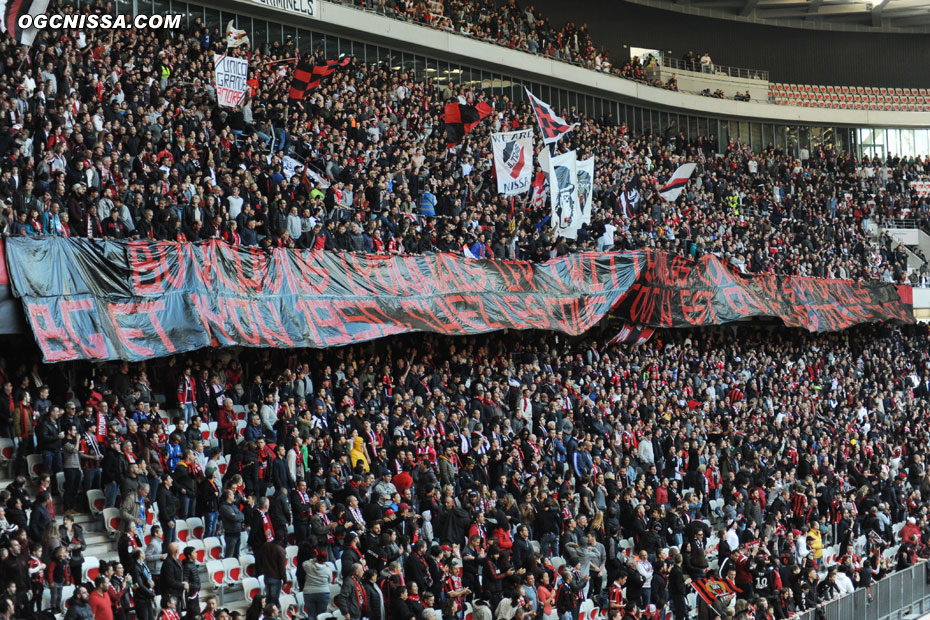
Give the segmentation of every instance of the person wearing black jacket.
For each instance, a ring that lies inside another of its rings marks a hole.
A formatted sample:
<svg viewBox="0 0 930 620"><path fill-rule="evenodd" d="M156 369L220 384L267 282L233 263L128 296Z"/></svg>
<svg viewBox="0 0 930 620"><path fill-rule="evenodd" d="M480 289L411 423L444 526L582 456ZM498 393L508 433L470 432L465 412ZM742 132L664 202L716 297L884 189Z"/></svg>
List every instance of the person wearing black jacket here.
<svg viewBox="0 0 930 620"><path fill-rule="evenodd" d="M184 548L184 559L182 563L183 579L188 585L185 595L185 608L191 613L195 613L200 609L199 600L199 592L201 587L199 569L201 567L194 556L194 548L190 546Z"/></svg>
<svg viewBox="0 0 930 620"><path fill-rule="evenodd" d="M292 521L292 516L290 503L287 497L287 490L283 488L278 488L275 492L270 501L270 505L268 513L276 535L287 532L287 527Z"/></svg>
<svg viewBox="0 0 930 620"><path fill-rule="evenodd" d="M43 467L45 472L51 476L53 485L57 485L56 474L62 470L62 440L64 436L61 430L58 420L62 411L57 407L52 407L47 414L42 417L38 424L36 431L37 445L42 454Z"/></svg>
<svg viewBox="0 0 930 620"><path fill-rule="evenodd" d="M179 512L178 516L181 518L189 518L193 516L196 509L197 489L198 483L194 473L194 458L192 450L186 449L183 453L183 457L172 474L175 482L175 489L179 502Z"/></svg>
<svg viewBox="0 0 930 620"><path fill-rule="evenodd" d="M219 508L219 514L223 527L223 531L225 543L225 558L238 558L241 542L241 535L245 517L235 500L235 494L233 490L227 489L223 494L223 501Z"/></svg>
<svg viewBox="0 0 930 620"><path fill-rule="evenodd" d="M131 576L133 584L133 598L137 620L154 620L154 600L156 595L154 589L154 583L151 573L144 560L144 550L140 548L133 551L130 562L126 567L126 572Z"/></svg>
<svg viewBox="0 0 930 620"><path fill-rule="evenodd" d="M114 436L110 438L108 447L105 451L101 464L102 471L101 475L104 488L107 507L115 507L121 481L128 475L129 467L128 459L122 453L118 437Z"/></svg>
<svg viewBox="0 0 930 620"><path fill-rule="evenodd" d="M578 592L573 579L571 572L568 568L563 566L561 574L562 582L559 586L556 592L556 599L555 603L560 619L567 614L574 614L578 599Z"/></svg>
<svg viewBox="0 0 930 620"><path fill-rule="evenodd" d="M688 593L688 583L690 579L686 580L682 566L683 562L683 557L676 553L671 558L674 565L669 572L668 579L668 590L670 601L671 611L675 620L685 620L688 615L686 600Z"/></svg>
<svg viewBox="0 0 930 620"><path fill-rule="evenodd" d="M342 577L348 577L351 573L351 568L354 563L362 563L362 559L363 555L358 546L359 538L355 532L349 532L345 537L342 558Z"/></svg>
<svg viewBox="0 0 930 620"><path fill-rule="evenodd" d="M404 572L405 576L408 581L414 581L421 585L424 589L432 589L433 582L433 578L428 566L426 555L427 547L425 541L419 540L413 545L413 552L407 558L404 564Z"/></svg>
<svg viewBox="0 0 930 620"><path fill-rule="evenodd" d="M158 514L161 525L164 532L164 539L166 543L174 541L178 504L177 499L172 489L173 485L173 479L171 475L166 475L158 490L156 500L159 510Z"/></svg>
<svg viewBox="0 0 930 620"><path fill-rule="evenodd" d="M177 542L173 542L168 545L168 556L163 563L159 579L159 587L162 598L174 596L178 601L184 600L183 596L184 592L188 589L189 585L184 579L184 570L179 559L179 546Z"/></svg>
<svg viewBox="0 0 930 620"><path fill-rule="evenodd" d="M533 557L533 548L529 539L529 530L525 525L521 525L517 530L517 535L513 543L511 551L511 558L514 569L518 570L522 568L526 568L526 564L529 558Z"/></svg>

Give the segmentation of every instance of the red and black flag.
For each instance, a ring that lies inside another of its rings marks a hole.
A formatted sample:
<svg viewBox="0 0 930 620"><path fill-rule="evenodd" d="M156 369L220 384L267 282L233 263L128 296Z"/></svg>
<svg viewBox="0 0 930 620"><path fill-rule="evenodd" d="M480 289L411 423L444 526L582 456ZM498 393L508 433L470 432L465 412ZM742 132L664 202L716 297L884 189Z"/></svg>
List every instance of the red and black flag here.
<svg viewBox="0 0 930 620"><path fill-rule="evenodd" d="M550 144L558 141L562 136L575 127L577 123L573 124L569 124L556 114L549 105L536 97L526 88L526 92L537 119L543 139L544 144Z"/></svg>
<svg viewBox="0 0 930 620"><path fill-rule="evenodd" d="M344 67L350 64L351 59L347 57L337 60L329 60L322 64L312 65L307 62L301 61L295 70L290 87L289 100L295 100L299 101L304 99L307 93L319 87L322 79L332 74L337 68Z"/></svg>
<svg viewBox="0 0 930 620"><path fill-rule="evenodd" d="M469 132L494 110L486 102L480 102L473 106L456 103L450 103L445 105L444 114L446 141L448 146L452 146L461 142L465 135Z"/></svg>
<svg viewBox="0 0 930 620"><path fill-rule="evenodd" d="M653 336L655 329L647 327L625 324L619 333L608 342L607 345L620 344L628 344L632 346L638 346L647 342Z"/></svg>
<svg viewBox="0 0 930 620"><path fill-rule="evenodd" d="M692 582L692 585L703 600L712 608L715 601L723 597L736 594L741 592L730 580L710 577L696 580Z"/></svg>
<svg viewBox="0 0 930 620"><path fill-rule="evenodd" d="M16 42L30 47L38 31L33 25L26 29L21 28L19 21L23 15L30 15L34 16L45 13L50 0L0 0L0 32L9 34Z"/></svg>

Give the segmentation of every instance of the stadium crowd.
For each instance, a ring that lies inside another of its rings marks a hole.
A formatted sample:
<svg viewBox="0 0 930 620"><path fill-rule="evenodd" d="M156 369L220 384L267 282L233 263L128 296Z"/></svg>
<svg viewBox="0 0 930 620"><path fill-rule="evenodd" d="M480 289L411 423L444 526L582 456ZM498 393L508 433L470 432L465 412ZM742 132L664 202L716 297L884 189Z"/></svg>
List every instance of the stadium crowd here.
<svg viewBox="0 0 930 620"><path fill-rule="evenodd" d="M560 149L577 148L579 158L596 155L595 216L574 241L555 237L547 225L549 209L524 197L511 204L495 193L488 136L491 131L536 125L527 105L466 85L417 80L410 72L356 61L298 103L286 103L293 63L267 63L295 57L292 42L251 52L250 96L239 111L215 107L211 52L224 50L222 37L210 36L197 20L187 33L126 32L110 38L92 33L41 33L32 50L6 48L10 61L0 75L0 229L6 234L186 240L221 238L235 244L382 252L460 251L467 243L475 256L540 260L578 250L658 247L693 256L715 253L744 271L904 281L907 257L887 239L874 241L863 228L867 220L926 211L928 199L911 192L908 182L927 172L925 159L861 160L825 146L801 160L773 145L756 154L740 143L718 144L716 137L688 137L674 125L637 137L610 115L592 120L574 110L562 110L565 118L582 124L560 141ZM446 150L442 119L443 103L457 99L465 104L486 99L496 110L453 151ZM662 203L655 190L682 161L697 162L696 180L675 204ZM312 179L290 173L283 156L309 163Z"/></svg>
<svg viewBox="0 0 930 620"><path fill-rule="evenodd" d="M226 556L253 553L267 589L252 611L272 617L286 580L285 544L298 544L296 580L311 618L333 606L351 619L430 618L434 608L450 619L468 604L489 607L494 618L575 618L581 598L591 600L617 618L686 618L690 583L718 573L741 591L716 602L718 612L738 618L785 618L872 582L929 555L925 415L930 389L925 327L867 326L827 336L752 326L660 333L645 346L608 345L598 335L574 340L543 333L452 339L432 336L402 337L360 346L313 352L253 350L174 358L165 363L101 365L72 374L74 398L67 400L62 374L4 363L0 421L17 438L16 481L0 493L4 592L20 612L41 600L43 587L58 593L81 576L81 538L69 520L83 489L100 488L122 517L118 564L103 568L87 604L150 618L155 593L191 617L200 612L198 566L174 536L178 519L202 516L205 536L223 536ZM44 475L35 494L26 494L23 455L38 452L49 474L65 471L63 488ZM67 510L59 527L49 495L61 490ZM201 434L209 421L217 421L218 446L212 449ZM84 605L80 588L66 617L80 619ZM148 513L157 515L146 547L142 528ZM236 405L244 406L245 426L237 426ZM342 579L337 597L330 597L333 579ZM828 564L827 547L840 549Z"/></svg>
<svg viewBox="0 0 930 620"><path fill-rule="evenodd" d="M623 619L687 618L692 583L713 574L730 579L741 591L718 601L718 612L738 618L787 618L929 556L925 418L930 389L925 327L863 327L838 334L812 335L757 327L660 333L643 348L608 346L600 335L573 340L542 333L453 339L420 336L324 351L223 351L144 364L72 368L74 372L13 362L0 364L0 424L16 442L12 485L0 492L0 614L30 615L59 604L65 586L78 585L65 618L231 617L212 600L201 602L199 568L176 537L178 519L202 516L206 535L222 537L227 557L252 552L267 587L245 618L276 617L287 572L285 544L298 544L297 582L310 617L335 607L351 620L452 618L470 604L496 618L574 618L585 598ZM598 159L594 218L575 241L554 237L547 224L548 208L521 197L514 206L496 195L487 140L490 131L536 125L527 106L468 84L442 84L356 59L301 103L286 103L293 62L294 46L276 41L251 53L250 95L240 111L215 107L211 54L225 45L197 21L187 32L43 32L30 49L0 42L0 227L4 234L189 241L219 237L233 244L389 253L469 250L474 256L539 260L580 250L657 248L697 257L714 252L739 271L905 281L907 257L886 238L872 240L867 221L927 212L927 198L912 193L907 182L927 172L927 159L860 160L826 147L799 159L773 145L755 154L744 145L685 135L674 126L635 136L618 119L561 111L576 127L559 144ZM91 584L81 584L84 543L72 517L97 488L122 517L118 558ZM446 3L450 18L493 37L498 32L589 60L593 50L582 27L555 33L533 15L523 30L474 16L482 3ZM496 112L450 152L443 141L442 103L491 102ZM675 204L664 204L655 192L680 162L697 162L696 180ZM26 456L40 454L45 473L36 492L27 489ZM285 155L310 164L312 178L285 169ZM217 422L217 447L202 439L209 422ZM836 565L823 556L826 546L840 546ZM60 494L65 514L56 517L53 496ZM141 526L158 511L151 531Z"/></svg>

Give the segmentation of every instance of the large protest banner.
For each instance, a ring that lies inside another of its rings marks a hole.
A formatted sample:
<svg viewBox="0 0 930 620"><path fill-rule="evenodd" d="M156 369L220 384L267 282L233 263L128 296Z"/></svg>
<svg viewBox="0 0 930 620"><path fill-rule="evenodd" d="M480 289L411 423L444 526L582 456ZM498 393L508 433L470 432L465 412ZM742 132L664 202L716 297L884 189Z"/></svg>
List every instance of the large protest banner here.
<svg viewBox="0 0 930 620"><path fill-rule="evenodd" d="M247 86L249 62L245 59L215 54L214 55L216 96L219 106L238 107L243 103Z"/></svg>
<svg viewBox="0 0 930 620"><path fill-rule="evenodd" d="M233 247L219 240L198 243L97 241L88 239L15 237L7 240L7 263L14 295L22 299L26 316L46 361L109 359L141 360L214 346L290 347L327 347L360 342L398 333L429 332L453 335L481 333L504 329L545 329L578 336L612 311L630 323L655 327L682 327L718 324L755 316L774 317L811 331L836 331L859 323L883 321L912 322L911 309L893 284L767 276L748 278L735 275L713 255L697 261L659 252L579 253L539 263L466 259L456 253L392 256L277 249L267 253L257 248Z"/></svg>

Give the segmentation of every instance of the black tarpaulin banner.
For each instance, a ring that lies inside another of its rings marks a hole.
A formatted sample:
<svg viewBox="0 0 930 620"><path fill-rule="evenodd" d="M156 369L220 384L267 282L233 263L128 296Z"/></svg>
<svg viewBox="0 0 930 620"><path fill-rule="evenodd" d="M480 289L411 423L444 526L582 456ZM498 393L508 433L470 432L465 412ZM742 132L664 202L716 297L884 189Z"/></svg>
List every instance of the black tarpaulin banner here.
<svg viewBox="0 0 930 620"><path fill-rule="evenodd" d="M612 311L631 323L656 327L682 327L720 324L748 317L774 317L811 331L835 331L858 323L884 321L913 322L911 310L891 284L767 276L747 278L732 274L715 256L696 261L660 252L579 253L537 264L517 261L472 260L453 254L391 256L278 249L268 252L210 241L200 243L95 241L87 238L8 238L7 262L14 294L22 299L27 319L47 362L83 359L137 361L210 347L329 347L365 341L397 333L428 332L456 335L483 333L504 329L545 329L579 336Z"/></svg>

